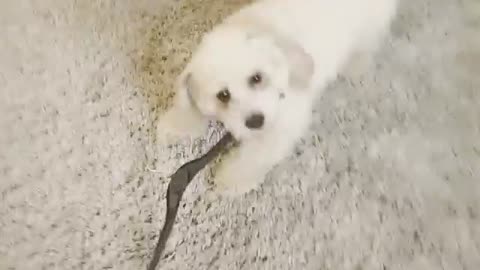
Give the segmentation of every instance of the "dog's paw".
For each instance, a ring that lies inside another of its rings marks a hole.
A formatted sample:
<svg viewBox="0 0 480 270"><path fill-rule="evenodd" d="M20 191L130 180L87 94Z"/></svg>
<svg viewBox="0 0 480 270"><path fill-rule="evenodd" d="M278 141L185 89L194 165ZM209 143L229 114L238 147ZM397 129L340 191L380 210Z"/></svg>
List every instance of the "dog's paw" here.
<svg viewBox="0 0 480 270"><path fill-rule="evenodd" d="M249 192L257 188L258 188L259 184L263 181L264 175L251 172L247 172L234 169L230 166L226 166L219 169L215 175L212 182L213 182L216 192L222 195L231 196L238 196Z"/></svg>
<svg viewBox="0 0 480 270"><path fill-rule="evenodd" d="M175 111L169 111L159 119L157 127L157 141L162 144L166 144L168 145L177 143L182 140L187 139L196 138L201 136L205 134L208 126L204 121L191 121L191 119L182 119L181 115L176 114Z"/></svg>

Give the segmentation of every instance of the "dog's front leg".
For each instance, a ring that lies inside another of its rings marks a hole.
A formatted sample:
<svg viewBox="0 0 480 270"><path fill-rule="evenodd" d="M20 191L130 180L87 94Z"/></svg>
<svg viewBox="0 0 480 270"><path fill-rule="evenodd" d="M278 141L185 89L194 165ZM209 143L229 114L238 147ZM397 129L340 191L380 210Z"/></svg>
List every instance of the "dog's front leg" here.
<svg viewBox="0 0 480 270"><path fill-rule="evenodd" d="M207 130L209 121L195 108L191 106L183 104L180 101L176 100L171 108L168 110L159 118L157 128L157 138L161 144L172 144L182 139L199 137L205 134Z"/></svg>
<svg viewBox="0 0 480 270"><path fill-rule="evenodd" d="M290 154L299 136L292 136L292 133L287 137L273 131L271 134L242 142L241 145L222 161L218 170L215 175L214 182L218 191L227 195L240 195L258 187L264 180L268 172L283 159Z"/></svg>
<svg viewBox="0 0 480 270"><path fill-rule="evenodd" d="M161 116L158 122L157 130L160 135L166 135L173 136L177 139L188 137L197 137L202 135L205 133L208 126L208 121L203 116L198 113L187 110L180 108L174 106L168 110L165 114Z"/></svg>

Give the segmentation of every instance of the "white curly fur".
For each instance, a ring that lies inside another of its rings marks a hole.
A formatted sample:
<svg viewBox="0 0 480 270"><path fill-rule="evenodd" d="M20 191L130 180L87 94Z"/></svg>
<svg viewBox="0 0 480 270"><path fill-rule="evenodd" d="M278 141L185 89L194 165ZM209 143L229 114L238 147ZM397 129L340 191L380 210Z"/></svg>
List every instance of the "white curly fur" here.
<svg viewBox="0 0 480 270"><path fill-rule="evenodd" d="M271 169L291 152L293 147L310 126L312 106L327 84L332 81L354 55L363 55L376 49L382 36L387 32L396 9L396 0L262 0L247 6L229 17L211 31L205 35L185 69L179 77L175 101L173 106L160 122L159 130L162 137L174 135L175 139L185 135L196 136L203 133L209 119L221 121L241 143L240 147L222 163L215 177L215 183L220 188L237 194L251 190L260 184ZM264 115L264 124L259 128L248 128L245 121L254 113ZM216 96L223 89L229 89L230 100L223 104ZM261 74L261 81L253 86L248 79L256 73Z"/></svg>

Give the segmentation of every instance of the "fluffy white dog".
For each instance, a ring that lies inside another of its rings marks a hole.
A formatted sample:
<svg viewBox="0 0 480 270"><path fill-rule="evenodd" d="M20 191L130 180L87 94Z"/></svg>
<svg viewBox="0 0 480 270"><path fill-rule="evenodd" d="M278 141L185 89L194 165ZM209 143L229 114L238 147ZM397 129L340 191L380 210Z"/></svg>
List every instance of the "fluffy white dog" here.
<svg viewBox="0 0 480 270"><path fill-rule="evenodd" d="M173 107L160 120L159 130L164 137L195 136L203 134L211 119L220 121L241 143L239 148L227 157L216 174L214 182L220 189L241 194L252 189L262 182L265 176L274 166L291 153L292 149L310 126L312 105L328 83L332 81L354 55L372 52L388 29L396 9L396 0L260 0L238 11L206 34L179 78Z"/></svg>

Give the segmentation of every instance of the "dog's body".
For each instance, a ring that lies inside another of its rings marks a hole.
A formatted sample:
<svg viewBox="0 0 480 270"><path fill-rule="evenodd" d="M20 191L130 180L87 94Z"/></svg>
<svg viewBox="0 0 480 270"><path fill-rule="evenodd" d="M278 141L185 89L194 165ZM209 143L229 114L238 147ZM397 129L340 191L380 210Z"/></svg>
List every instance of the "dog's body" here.
<svg viewBox="0 0 480 270"><path fill-rule="evenodd" d="M241 142L239 149L226 160L216 175L215 183L224 189L241 193L256 187L273 167L290 153L299 139L309 127L313 103L328 83L332 81L354 55L372 52L388 29L396 8L396 0L263 0L247 6L231 16L205 36L184 71L179 77L175 103L160 124L159 130L162 134L197 135L206 128L208 119L220 120Z"/></svg>

